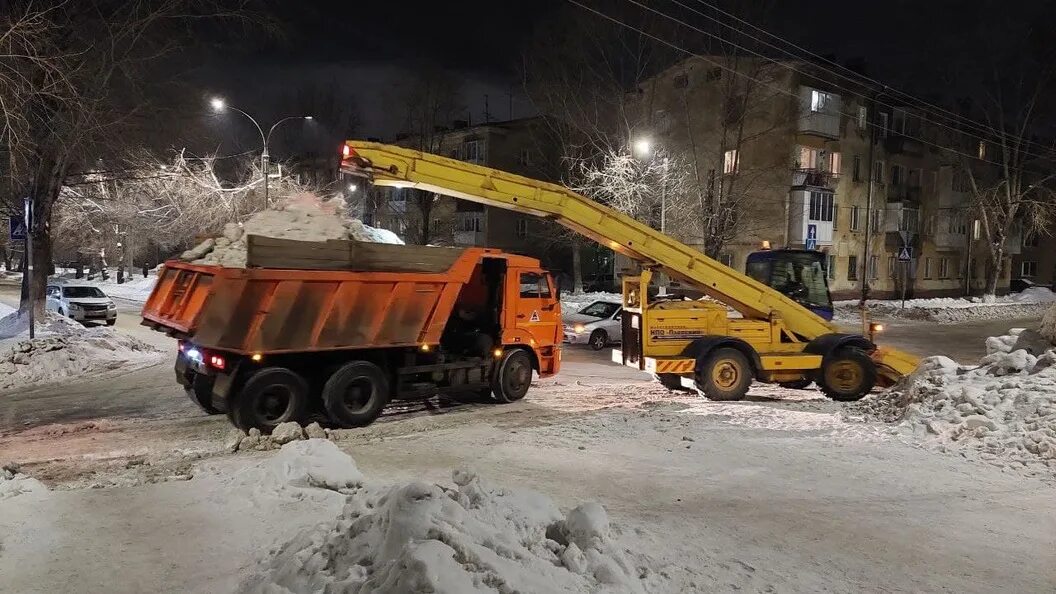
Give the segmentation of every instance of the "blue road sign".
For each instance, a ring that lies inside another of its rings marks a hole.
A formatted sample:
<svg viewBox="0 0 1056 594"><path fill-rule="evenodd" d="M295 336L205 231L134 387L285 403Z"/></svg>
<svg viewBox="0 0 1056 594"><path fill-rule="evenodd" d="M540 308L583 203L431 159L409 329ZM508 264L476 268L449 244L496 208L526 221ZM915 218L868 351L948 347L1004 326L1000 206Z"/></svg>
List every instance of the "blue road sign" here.
<svg viewBox="0 0 1056 594"><path fill-rule="evenodd" d="M911 261L912 257L912 247L908 246L902 246L899 252L898 257L898 261L903 262L907 262Z"/></svg>
<svg viewBox="0 0 1056 594"><path fill-rule="evenodd" d="M27 230L24 217L20 216L9 216L9 237L11 241L22 241L26 240Z"/></svg>
<svg viewBox="0 0 1056 594"><path fill-rule="evenodd" d="M805 249L810 250L817 250L817 225L813 224L808 224L807 235L805 243Z"/></svg>

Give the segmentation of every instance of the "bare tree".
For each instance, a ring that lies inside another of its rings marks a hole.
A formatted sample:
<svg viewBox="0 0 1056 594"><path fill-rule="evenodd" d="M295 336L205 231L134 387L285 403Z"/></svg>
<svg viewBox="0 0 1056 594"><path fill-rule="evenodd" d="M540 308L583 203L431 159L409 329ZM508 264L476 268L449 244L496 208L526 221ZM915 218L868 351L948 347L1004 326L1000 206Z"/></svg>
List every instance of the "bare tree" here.
<svg viewBox="0 0 1056 594"><path fill-rule="evenodd" d="M974 126L962 135L952 135L962 150L957 159L958 170L968 181L970 198L969 211L979 222L987 260L984 295L990 297L995 295L1001 278L1004 274L1011 241L1034 235L1049 234L1056 217L1056 146L1039 140L1040 132L1050 127L1056 113L1052 108L1056 55L1046 37L1033 28L1020 30L1021 24L988 21L986 31L980 31L979 45L988 51L976 61L977 69L964 76L974 82L972 95L967 102L968 114L983 121L986 127ZM1000 36L1004 45L1009 38L1021 40L1011 47L995 47L991 40Z"/></svg>
<svg viewBox="0 0 1056 594"><path fill-rule="evenodd" d="M32 239L34 261L40 263L24 277L21 309L42 308L44 290L52 259L51 215L70 174L98 169L101 162L105 169L121 169L122 140L133 137L135 131L157 126L150 118L174 73L181 67L174 53L195 42L203 32L215 36L221 26L225 32L241 30L251 23L260 22L245 0L175 0L166 2L99 0L69 0L52 9L34 14L32 1L6 2L1 30L19 30L24 15L31 15L28 42L32 58L17 63L19 75L29 90L25 101L10 106L25 123L24 133L11 133L7 139L9 153L19 157L6 173L9 202L12 196L26 196L31 201L35 217L29 232Z"/></svg>
<svg viewBox="0 0 1056 594"><path fill-rule="evenodd" d="M465 114L465 107L461 102L461 86L451 73L435 67L428 67L420 72L401 100L406 113L401 144L429 153L444 154L445 144L450 135L454 120ZM431 243L437 234L434 228L434 211L443 198L439 194L411 188L404 215L408 224L406 241L423 245Z"/></svg>

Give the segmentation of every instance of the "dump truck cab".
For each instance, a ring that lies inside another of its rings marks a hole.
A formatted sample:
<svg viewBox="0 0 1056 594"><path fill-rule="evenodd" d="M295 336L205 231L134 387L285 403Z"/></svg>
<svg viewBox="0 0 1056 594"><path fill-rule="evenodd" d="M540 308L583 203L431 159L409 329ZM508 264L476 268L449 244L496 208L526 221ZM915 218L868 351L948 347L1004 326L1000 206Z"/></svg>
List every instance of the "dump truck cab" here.
<svg viewBox="0 0 1056 594"><path fill-rule="evenodd" d="M375 245L348 261L353 270L319 270L310 259L298 258L302 269L255 267L241 269L168 262L143 310L144 324L173 335L181 341L175 367L176 379L203 410L214 414L226 412L237 427L267 430L285 421L304 421L313 414L324 414L335 426L352 427L371 423L390 400L424 398L443 393L471 394L497 402L513 402L524 397L536 372L541 378L557 373L560 367L561 313L556 283L535 259L484 248L465 249ZM283 242L281 252L288 255L302 248L306 255L325 251L321 245L298 247L314 242ZM372 263L395 270L369 269ZM255 258L251 239L250 262Z"/></svg>

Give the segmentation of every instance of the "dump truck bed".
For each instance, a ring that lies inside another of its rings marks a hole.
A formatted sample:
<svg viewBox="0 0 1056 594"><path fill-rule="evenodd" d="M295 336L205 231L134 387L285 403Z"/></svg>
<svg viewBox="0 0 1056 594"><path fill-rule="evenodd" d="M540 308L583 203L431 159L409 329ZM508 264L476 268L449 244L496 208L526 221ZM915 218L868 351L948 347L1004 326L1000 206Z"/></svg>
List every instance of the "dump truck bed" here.
<svg viewBox="0 0 1056 594"><path fill-rule="evenodd" d="M482 256L493 251L479 248L466 249L443 272L402 272L249 268L226 268L171 261L166 263L155 288L143 307L143 323L201 346L243 354L295 352L437 344L461 290L469 280Z"/></svg>

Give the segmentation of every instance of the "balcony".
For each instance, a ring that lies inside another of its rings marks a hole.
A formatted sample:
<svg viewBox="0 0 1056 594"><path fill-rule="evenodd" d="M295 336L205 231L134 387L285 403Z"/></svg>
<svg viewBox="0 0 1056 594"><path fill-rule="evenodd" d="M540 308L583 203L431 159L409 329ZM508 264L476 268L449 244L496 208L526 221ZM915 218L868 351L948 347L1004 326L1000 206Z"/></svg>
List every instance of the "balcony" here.
<svg viewBox="0 0 1056 594"><path fill-rule="evenodd" d="M887 199L888 203L919 203L921 196L921 188L918 186L911 186L904 183L900 184L887 184Z"/></svg>
<svg viewBox="0 0 1056 594"><path fill-rule="evenodd" d="M838 175L832 172L816 169L793 169L792 184L792 188L803 188L807 187L820 188L835 190L837 182Z"/></svg>
<svg viewBox="0 0 1056 594"><path fill-rule="evenodd" d="M924 145L918 140L894 132L890 132L884 141L884 148L888 154L902 154L910 156L923 156L924 152Z"/></svg>
<svg viewBox="0 0 1056 594"><path fill-rule="evenodd" d="M800 111L797 132L835 139L840 137L840 130L841 96L808 87L799 87Z"/></svg>

